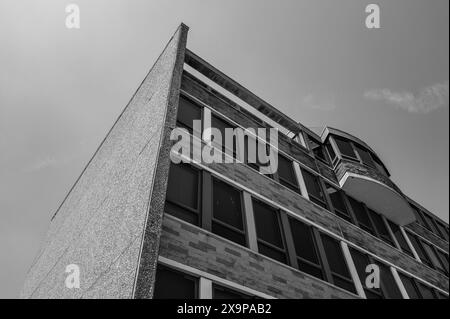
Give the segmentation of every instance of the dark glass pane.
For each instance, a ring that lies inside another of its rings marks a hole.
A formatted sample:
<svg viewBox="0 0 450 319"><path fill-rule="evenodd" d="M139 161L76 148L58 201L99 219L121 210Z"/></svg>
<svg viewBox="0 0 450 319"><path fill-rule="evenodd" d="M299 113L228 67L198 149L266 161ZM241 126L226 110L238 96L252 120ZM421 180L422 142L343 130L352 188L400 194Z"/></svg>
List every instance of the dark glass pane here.
<svg viewBox="0 0 450 319"><path fill-rule="evenodd" d="M258 244L258 252L268 257L281 262L284 263L286 263L286 254L283 252L268 246L260 242Z"/></svg>
<svg viewBox="0 0 450 319"><path fill-rule="evenodd" d="M317 158L327 163L329 163L329 160L327 155L325 149L322 144L311 137L309 137L310 148L313 152L316 158Z"/></svg>
<svg viewBox="0 0 450 319"><path fill-rule="evenodd" d="M213 221L212 224L212 231L213 233L225 238L238 244L244 246L246 246L246 241L245 236L244 234L229 228L218 223Z"/></svg>
<svg viewBox="0 0 450 319"><path fill-rule="evenodd" d="M367 255L355 249L351 249L351 253L360 281L363 286L366 293L366 297L369 299L381 299L383 298L381 289L376 289L372 288L370 289L365 286L366 277L369 275L366 272L366 267L372 263Z"/></svg>
<svg viewBox="0 0 450 319"><path fill-rule="evenodd" d="M400 227L396 224L390 221L388 221L389 225L403 252L404 252L413 257L415 257L414 256L406 240L401 231Z"/></svg>
<svg viewBox="0 0 450 319"><path fill-rule="evenodd" d="M178 125L189 129L192 134L193 124L193 120L201 120L201 108L196 104L189 99L183 96L180 96L179 103L177 119Z"/></svg>
<svg viewBox="0 0 450 319"><path fill-rule="evenodd" d="M284 185L297 192L299 192L299 189L296 177L294 171L292 162L283 156L279 155L278 158L278 172L280 183Z"/></svg>
<svg viewBox="0 0 450 319"><path fill-rule="evenodd" d="M436 299L436 297L434 294L433 289L421 283L418 283L418 287L423 299Z"/></svg>
<svg viewBox="0 0 450 319"><path fill-rule="evenodd" d="M166 201L165 206L165 212L183 220L194 225L200 226L199 225L199 215L198 213L188 209L179 206L168 201Z"/></svg>
<svg viewBox="0 0 450 319"><path fill-rule="evenodd" d="M213 285L213 299L251 299L252 297L243 293L227 288L216 285Z"/></svg>
<svg viewBox="0 0 450 319"><path fill-rule="evenodd" d="M308 226L301 222L295 219L290 218L290 224L295 248L297 256L312 262L316 264L320 264L316 248L316 244L313 237L312 229Z"/></svg>
<svg viewBox="0 0 450 319"><path fill-rule="evenodd" d="M333 280L335 285L348 291L355 293L355 287L352 281L343 279L337 276L333 276Z"/></svg>
<svg viewBox="0 0 450 319"><path fill-rule="evenodd" d="M380 235L381 239L390 244L393 245L393 242L389 232L381 216L377 213L369 209L368 210L371 218L379 235Z"/></svg>
<svg viewBox="0 0 450 319"><path fill-rule="evenodd" d="M372 224L366 211L363 205L359 202L350 197L348 197L352 208L360 227L374 235L374 231L372 225Z"/></svg>
<svg viewBox="0 0 450 319"><path fill-rule="evenodd" d="M419 209L415 206L414 205L410 205L412 209L418 223L428 229L429 227L424 220L423 216Z"/></svg>
<svg viewBox="0 0 450 319"><path fill-rule="evenodd" d="M338 138L339 137L334 137L335 140L338 147L340 151L343 156L351 157L352 158L357 159L356 155L350 142L344 139Z"/></svg>
<svg viewBox="0 0 450 319"><path fill-rule="evenodd" d="M441 262L444 267L445 270L448 275L449 271L449 255L445 253L440 250L436 249L437 253L440 258Z"/></svg>
<svg viewBox="0 0 450 319"><path fill-rule="evenodd" d="M342 218L347 219L345 220L351 221L351 219L348 211L343 198L343 194L338 190L328 184L326 184L326 190L329 195L331 201L336 214Z"/></svg>
<svg viewBox="0 0 450 319"><path fill-rule="evenodd" d="M357 151L360 156L361 159L364 164L373 168L375 168L375 165L369 152L366 150L358 146L356 146Z"/></svg>
<svg viewBox="0 0 450 319"><path fill-rule="evenodd" d="M299 258L298 257L297 261L299 268L299 270L316 277L322 279L323 279L323 272L321 268L317 266L312 265Z"/></svg>
<svg viewBox="0 0 450 319"><path fill-rule="evenodd" d="M336 154L332 146L329 141L326 143L326 147L330 156L332 161L336 158Z"/></svg>
<svg viewBox="0 0 450 319"><path fill-rule="evenodd" d="M167 200L168 200L174 203L183 205L195 210L198 208L198 195L199 172L195 169L189 165L180 163L181 164L171 164L168 182L167 191Z"/></svg>
<svg viewBox="0 0 450 319"><path fill-rule="evenodd" d="M433 267L431 261L425 251L419 239L415 236L411 234L408 234L409 237L411 242L414 247L422 262L426 264L431 267Z"/></svg>
<svg viewBox="0 0 450 319"><path fill-rule="evenodd" d="M243 219L241 205L241 196L240 192L233 187L221 181L214 179L213 182L213 218L221 221L238 229L243 230Z"/></svg>
<svg viewBox="0 0 450 319"><path fill-rule="evenodd" d="M231 156L235 157L237 148L236 145L236 139L237 138L233 137L233 143L232 147L227 148L226 141L227 139L225 138L226 134L225 128L229 128L233 129L236 127L231 124L213 115L211 118L211 126L214 128L218 129L221 133L222 140L221 143L222 143L221 147L222 151L226 153Z"/></svg>
<svg viewBox="0 0 450 319"><path fill-rule="evenodd" d="M338 241L326 235L322 234L321 238L322 238L323 245L329 265L331 271L340 275L347 278L351 278L350 277L346 262L341 249L340 245Z"/></svg>
<svg viewBox="0 0 450 319"><path fill-rule="evenodd" d="M430 229L433 233L438 234L439 234L434 223L434 221L432 217L425 213L422 213L424 218L429 227L427 228Z"/></svg>
<svg viewBox="0 0 450 319"><path fill-rule="evenodd" d="M380 268L380 278L381 284L385 297L391 299L402 299L402 295L399 289L391 272L390 268L382 264L378 264Z"/></svg>
<svg viewBox="0 0 450 319"><path fill-rule="evenodd" d="M446 272L443 265L438 257L435 252L435 250L432 246L427 243L422 241L422 245L427 255L434 266L434 267L442 272Z"/></svg>
<svg viewBox="0 0 450 319"><path fill-rule="evenodd" d="M324 202L325 201L318 177L303 169L302 168L302 173L307 190L309 195L314 197Z"/></svg>
<svg viewBox="0 0 450 319"><path fill-rule="evenodd" d="M280 230L280 225L277 210L259 201L254 200L253 205L257 237L277 247L284 249L281 231Z"/></svg>
<svg viewBox="0 0 450 319"><path fill-rule="evenodd" d="M407 293L410 299L421 299L421 297L417 289L417 288L416 284L412 278L401 273L399 273L399 275Z"/></svg>
<svg viewBox="0 0 450 319"><path fill-rule="evenodd" d="M192 277L179 272L160 265L158 265L157 268L153 299L194 299L197 297L196 290L196 279Z"/></svg>
<svg viewBox="0 0 450 319"><path fill-rule="evenodd" d="M449 233L447 227L440 222L438 220L437 224L439 232L442 238L446 240L447 241L449 241Z"/></svg>

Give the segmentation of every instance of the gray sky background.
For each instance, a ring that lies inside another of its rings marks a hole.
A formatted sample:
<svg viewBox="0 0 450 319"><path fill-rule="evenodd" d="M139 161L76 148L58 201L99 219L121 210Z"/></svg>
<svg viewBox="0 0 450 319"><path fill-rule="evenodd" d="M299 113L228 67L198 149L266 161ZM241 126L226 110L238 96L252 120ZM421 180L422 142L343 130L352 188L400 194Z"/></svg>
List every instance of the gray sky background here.
<svg viewBox="0 0 450 319"><path fill-rule="evenodd" d="M181 20L191 27L187 47L278 108L307 126L333 126L355 134L374 148L391 171L393 179L404 192L447 221L449 212L449 104L448 100L449 58L449 0L414 0L364 1L349 0L215 1L74 0L70 1L2 0L0 4L0 297L17 297L26 273L44 238L51 216L121 111L125 106ZM365 29L365 5L377 2L381 7L381 30ZM65 29L65 4L77 3L81 10L81 30Z"/></svg>

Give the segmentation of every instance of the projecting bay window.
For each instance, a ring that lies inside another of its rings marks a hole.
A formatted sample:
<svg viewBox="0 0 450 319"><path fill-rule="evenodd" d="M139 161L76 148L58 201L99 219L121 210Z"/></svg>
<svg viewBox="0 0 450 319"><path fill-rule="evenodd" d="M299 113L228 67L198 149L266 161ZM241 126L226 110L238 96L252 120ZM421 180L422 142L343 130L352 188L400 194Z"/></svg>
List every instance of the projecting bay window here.
<svg viewBox="0 0 450 319"><path fill-rule="evenodd" d="M258 249L259 253L283 263L288 264L288 259L286 245L281 226L280 214L278 210L258 200L253 199L253 208L255 223Z"/></svg>
<svg viewBox="0 0 450 319"><path fill-rule="evenodd" d="M316 204L326 209L328 209L325 196L322 187L319 177L302 168L301 171L305 184L306 188L308 192L309 199Z"/></svg>
<svg viewBox="0 0 450 319"><path fill-rule="evenodd" d="M335 188L327 183L325 183L325 187L332 206L332 209L336 215L352 223L353 223L353 221L350 213L345 202L344 194L342 191Z"/></svg>
<svg viewBox="0 0 450 319"><path fill-rule="evenodd" d="M293 166L293 162L285 157L279 154L278 157L278 179L281 184L287 187L295 192L300 193L299 185L295 173Z"/></svg>
<svg viewBox="0 0 450 319"><path fill-rule="evenodd" d="M334 139L339 150L343 158L344 157L349 158L353 160L359 161L359 160L354 150L351 142L346 139L334 136Z"/></svg>
<svg viewBox="0 0 450 319"><path fill-rule="evenodd" d="M356 151L357 151L362 162L364 164L372 168L376 168L375 164L369 152L365 149L357 145L355 145Z"/></svg>
<svg viewBox="0 0 450 319"><path fill-rule="evenodd" d="M183 164L172 164L170 168L166 197L165 212L197 226L199 226L220 236L243 246L247 246L244 215L243 210L242 195L241 191L222 181L214 177L208 172L200 170L188 164Z"/></svg>
<svg viewBox="0 0 450 319"><path fill-rule="evenodd" d="M333 166L335 165L338 159L338 158L334 149L329 139L325 144L325 146L328 152L331 161Z"/></svg>
<svg viewBox="0 0 450 319"><path fill-rule="evenodd" d="M377 261L372 257L357 250L352 248L350 251L359 277L364 289L367 299L401 299L402 295L398 286L397 285L389 267ZM380 283L379 287L368 287L365 285L366 279L369 274L366 271L368 265L375 265L379 267L380 273Z"/></svg>
<svg viewBox="0 0 450 319"><path fill-rule="evenodd" d="M328 165L330 165L331 164L329 156L326 149L322 143L309 136L309 140L310 148L314 155L316 159L318 159Z"/></svg>

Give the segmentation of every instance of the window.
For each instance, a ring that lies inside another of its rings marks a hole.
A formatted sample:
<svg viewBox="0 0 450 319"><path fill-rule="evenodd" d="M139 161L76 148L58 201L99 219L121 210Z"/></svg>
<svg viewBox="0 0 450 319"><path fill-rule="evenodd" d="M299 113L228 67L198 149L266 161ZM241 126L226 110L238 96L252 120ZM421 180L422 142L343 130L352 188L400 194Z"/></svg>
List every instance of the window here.
<svg viewBox="0 0 450 319"><path fill-rule="evenodd" d="M394 244L390 235L389 231L386 226L382 217L382 216L370 209L368 209L369 214L372 220L375 227L376 232L377 232L380 239L381 239L392 246L394 246Z"/></svg>
<svg viewBox="0 0 450 319"><path fill-rule="evenodd" d="M376 154L372 153L372 158L374 162L376 169L381 173L386 176L389 176L389 174L384 165L381 161L377 156Z"/></svg>
<svg viewBox="0 0 450 319"><path fill-rule="evenodd" d="M388 221L390 227L394 235L397 240L402 251L411 256L412 257L414 257L414 255L409 246L399 226L391 221Z"/></svg>
<svg viewBox="0 0 450 319"><path fill-rule="evenodd" d="M295 142L301 145L302 147L307 148L307 145L306 145L304 137L302 132L300 132L292 138Z"/></svg>
<svg viewBox="0 0 450 319"><path fill-rule="evenodd" d="M260 173L260 168L268 167L268 163L262 163L259 158L258 154L259 148L265 145L266 150L266 154L270 154L270 148L269 144L263 144L264 142L248 135L244 134L244 163L248 166L254 169ZM264 175L270 178L274 178L272 174L266 174Z"/></svg>
<svg viewBox="0 0 450 319"><path fill-rule="evenodd" d="M243 217L241 201L241 193L233 187L217 179L213 179L213 205L212 228L212 232L239 244L245 246L246 242Z"/></svg>
<svg viewBox="0 0 450 319"><path fill-rule="evenodd" d="M404 273L399 273L399 276L407 293L409 298L412 299L421 299L422 297L418 288L416 281L412 278L403 274Z"/></svg>
<svg viewBox="0 0 450 319"><path fill-rule="evenodd" d="M200 171L187 164L175 164L171 163L167 189L165 211L177 217L195 225L200 225L201 207Z"/></svg>
<svg viewBox="0 0 450 319"><path fill-rule="evenodd" d="M176 165L172 163L170 169L166 197L165 212L192 224L199 226L211 232L236 243L245 246L247 245L243 208L241 195L241 191L236 189L232 186L214 177L210 173L197 169L190 165L181 163Z"/></svg>
<svg viewBox="0 0 450 319"><path fill-rule="evenodd" d="M337 158L337 156L334 150L332 145L331 145L330 141L327 141L325 145L326 149L327 149L328 153L330 156L331 161L334 163L336 158Z"/></svg>
<svg viewBox="0 0 450 319"><path fill-rule="evenodd" d="M239 292L235 290L214 284L213 287L213 291L212 298L215 299L255 299L255 297Z"/></svg>
<svg viewBox="0 0 450 319"><path fill-rule="evenodd" d="M362 163L370 167L375 168L375 165L371 156L369 152L365 149L357 145L355 145L357 151L361 159Z"/></svg>
<svg viewBox="0 0 450 319"><path fill-rule="evenodd" d="M351 206L357 220L358 224L359 227L373 235L375 234L375 232L372 223L366 210L363 204L357 201L351 197L348 197Z"/></svg>
<svg viewBox="0 0 450 319"><path fill-rule="evenodd" d="M351 253L357 272L364 289L367 299L401 299L402 297L401 293L391 272L389 267L383 264L376 261L371 257L357 250L352 248ZM365 286L365 281L368 274L366 271L366 267L371 264L376 264L380 269L380 288L369 288Z"/></svg>
<svg viewBox="0 0 450 319"><path fill-rule="evenodd" d="M330 162L327 152L324 146L319 142L313 138L311 137L309 137L310 148L316 158L326 163L327 164L331 163Z"/></svg>
<svg viewBox="0 0 450 319"><path fill-rule="evenodd" d="M422 243L418 237L410 233L408 235L412 244L414 247L422 262L432 268L434 268L432 263L423 246Z"/></svg>
<svg viewBox="0 0 450 319"><path fill-rule="evenodd" d="M422 212L422 214L426 223L428 226L427 228L433 232L433 233L438 234L440 234L439 233L434 223L434 219L426 213Z"/></svg>
<svg viewBox="0 0 450 319"><path fill-rule="evenodd" d="M447 274L447 272L443 264L442 264L440 259L437 255L436 249L431 245L423 241L421 243L429 259L433 265L433 267L439 271L440 271L445 274Z"/></svg>
<svg viewBox="0 0 450 319"><path fill-rule="evenodd" d="M343 157L349 157L349 158L358 160L358 159L352 146L351 142L345 139L337 137L334 137L334 139L338 148L340 152Z"/></svg>
<svg viewBox="0 0 450 319"><path fill-rule="evenodd" d="M325 182L327 192L331 201L332 207L333 205L334 212L336 215L350 222L353 222L351 217L344 200L344 196L343 192L326 183Z"/></svg>
<svg viewBox="0 0 450 319"><path fill-rule="evenodd" d="M229 128L234 130L235 126L220 118L215 115L212 115L211 120L211 126L214 128L218 129L221 133L222 138L221 141L222 144L220 149L225 153L230 156L234 158L236 158L237 143L236 136L233 136L233 145L226 145L226 141L228 140L226 137L226 128ZM215 146L219 148L219 145L215 145ZM213 140L213 144L214 146L214 142Z"/></svg>
<svg viewBox="0 0 450 319"><path fill-rule="evenodd" d="M326 202L318 176L314 175L308 171L301 169L302 174L308 193L310 200L315 203L327 209L328 208Z"/></svg>
<svg viewBox="0 0 450 319"><path fill-rule="evenodd" d="M438 249L436 249L437 254L439 257L444 268L446 274L448 277L449 271L449 255L445 253Z"/></svg>
<svg viewBox="0 0 450 319"><path fill-rule="evenodd" d="M289 218L289 222L293 239L297 261L298 266L299 270L321 279L324 279L323 271L321 261L319 257L317 245L314 237L313 230L311 227L293 218Z"/></svg>
<svg viewBox="0 0 450 319"><path fill-rule="evenodd" d="M438 221L436 221L437 227L441 236L441 238L442 238L448 242L449 240L449 232L448 227L443 224L442 222Z"/></svg>
<svg viewBox="0 0 450 319"><path fill-rule="evenodd" d="M334 285L335 285L351 292L355 293L355 289L354 284L352 280L343 254L340 245L338 241L327 235L323 234L322 233L321 238L325 254L331 274L331 278L330 279Z"/></svg>
<svg viewBox="0 0 450 319"><path fill-rule="evenodd" d="M285 157L279 154L278 157L278 174L279 182L283 185L298 193L300 192L299 188L295 174L292 161L289 160Z"/></svg>
<svg viewBox="0 0 450 319"><path fill-rule="evenodd" d="M257 200L253 200L253 206L259 253L284 263L287 263L287 253L281 229L281 225L278 211L270 206Z"/></svg>
<svg viewBox="0 0 450 319"><path fill-rule="evenodd" d="M190 133L193 133L193 120L201 120L202 114L202 108L183 95L180 95L179 102L178 112L177 117L177 126L187 128Z"/></svg>
<svg viewBox="0 0 450 319"><path fill-rule="evenodd" d="M198 295L197 290L197 279L193 277L174 270L159 264L157 267L156 275L153 298L156 299L196 299Z"/></svg>

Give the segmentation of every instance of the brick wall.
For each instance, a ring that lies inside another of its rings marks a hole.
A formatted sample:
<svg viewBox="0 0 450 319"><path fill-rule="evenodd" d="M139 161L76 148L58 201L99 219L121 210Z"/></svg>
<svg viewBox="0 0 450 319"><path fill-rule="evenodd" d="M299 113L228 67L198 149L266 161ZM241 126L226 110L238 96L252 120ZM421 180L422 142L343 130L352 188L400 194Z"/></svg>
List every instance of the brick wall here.
<svg viewBox="0 0 450 319"><path fill-rule="evenodd" d="M347 292L287 266L278 263L221 238L202 229L180 221L166 214L164 218L159 253L162 256L242 285L278 298L293 298L297 299L310 298L326 298L339 299L358 298Z"/></svg>

